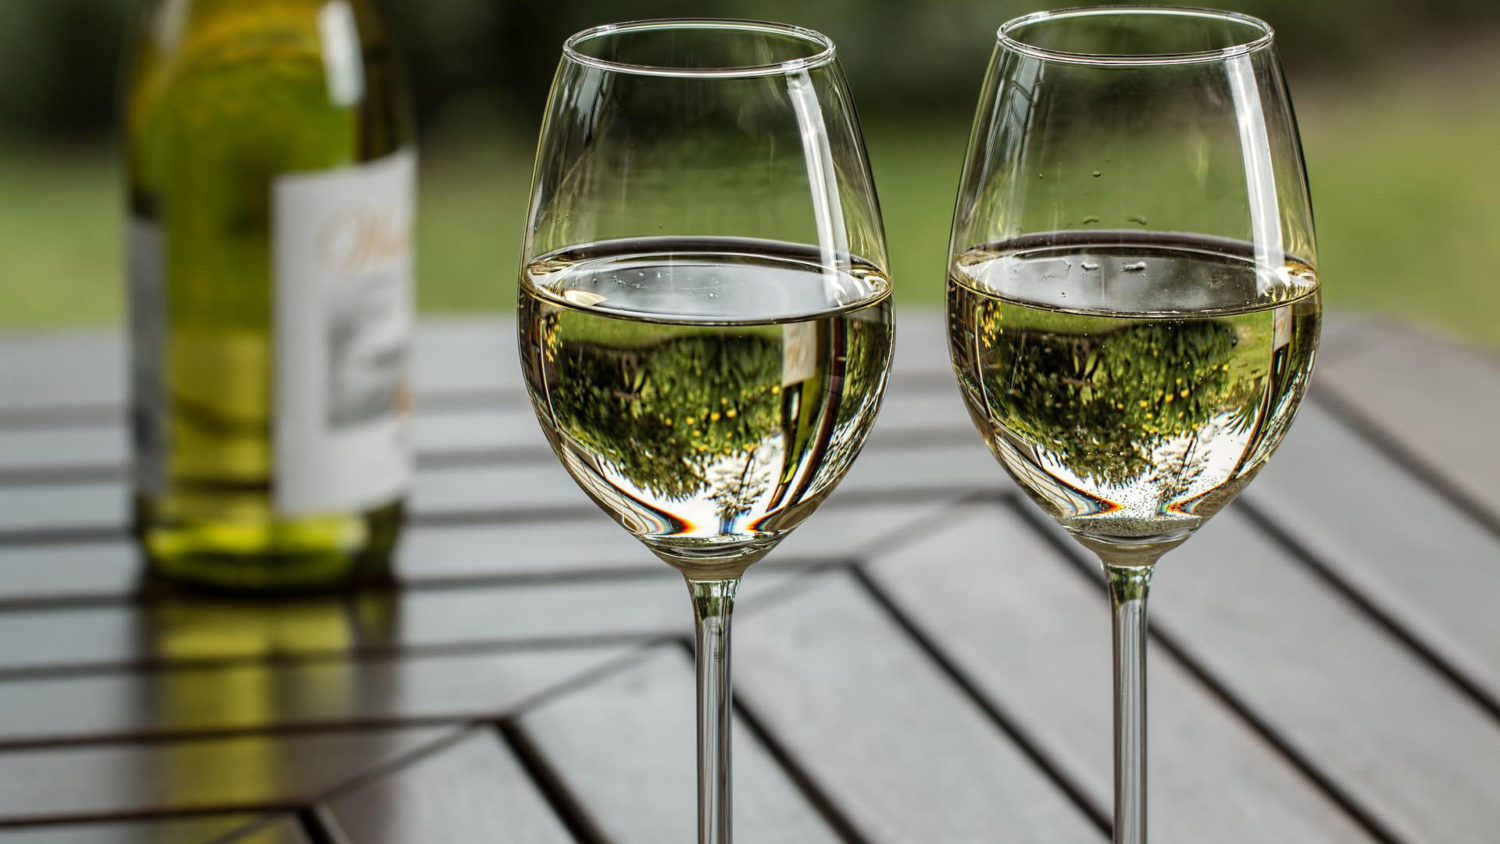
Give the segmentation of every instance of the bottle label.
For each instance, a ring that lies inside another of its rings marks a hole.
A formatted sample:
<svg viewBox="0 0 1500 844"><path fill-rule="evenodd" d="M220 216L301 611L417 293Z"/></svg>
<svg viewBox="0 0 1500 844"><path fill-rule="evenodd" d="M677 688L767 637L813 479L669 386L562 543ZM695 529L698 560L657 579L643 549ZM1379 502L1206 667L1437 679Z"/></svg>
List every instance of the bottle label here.
<svg viewBox="0 0 1500 844"><path fill-rule="evenodd" d="M341 170L278 176L272 188L275 351L274 506L279 516L303 516L373 507L393 501L409 487L412 470L408 428L411 404L409 361L414 318L412 229L415 211L415 154L406 152Z"/></svg>
<svg viewBox="0 0 1500 844"><path fill-rule="evenodd" d="M164 415L166 405L163 372L167 310L166 289L166 238L162 227L155 221L141 214L133 214L127 224L126 237L129 304L129 326L131 333L131 421L136 488L142 492L159 495L165 488L166 430Z"/></svg>

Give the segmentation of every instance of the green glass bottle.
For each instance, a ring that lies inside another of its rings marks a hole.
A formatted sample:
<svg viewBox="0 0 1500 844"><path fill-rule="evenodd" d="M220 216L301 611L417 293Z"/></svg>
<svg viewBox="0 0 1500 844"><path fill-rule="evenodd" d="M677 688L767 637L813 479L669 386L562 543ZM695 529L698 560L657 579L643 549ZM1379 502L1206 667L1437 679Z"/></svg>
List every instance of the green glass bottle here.
<svg viewBox="0 0 1500 844"><path fill-rule="evenodd" d="M409 359L413 323L412 260L415 162L409 110L386 25L370 0L146 0L133 36L126 113L129 178L129 264L137 537L155 576L202 586L249 591L326 590L387 577L411 476Z"/></svg>

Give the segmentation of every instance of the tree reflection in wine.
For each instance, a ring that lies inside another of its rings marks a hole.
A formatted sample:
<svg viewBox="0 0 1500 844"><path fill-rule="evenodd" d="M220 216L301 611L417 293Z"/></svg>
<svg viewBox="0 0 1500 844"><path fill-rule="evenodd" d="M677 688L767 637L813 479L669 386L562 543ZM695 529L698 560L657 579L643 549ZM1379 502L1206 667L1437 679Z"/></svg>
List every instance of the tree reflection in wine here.
<svg viewBox="0 0 1500 844"><path fill-rule="evenodd" d="M963 384L965 390L1004 397L993 405L1004 409L1004 426L1042 444L1072 470L1107 485L1120 485L1148 471L1159 471L1156 450L1166 442L1193 431L1228 407L1236 414L1232 424L1241 428L1252 421L1244 406L1229 394L1235 385L1227 373L1239 338L1231 326L1215 322L1194 323L1178 328L1157 323L1137 323L1103 335L1061 335L1045 330L1012 329L1001 335L998 331L999 303L981 299L976 316L955 318L976 320L988 353L979 384ZM1191 444L1181 447L1182 461L1192 461Z"/></svg>
<svg viewBox="0 0 1500 844"><path fill-rule="evenodd" d="M598 341L574 343L562 349L557 338L555 314L547 329L548 360L555 364L557 356L566 355L571 376L550 394L552 409L561 431L599 452L632 483L665 498L684 499L710 487L710 469L719 474L729 462L740 464L748 474L766 430L782 426L781 345L780 337L744 336L717 338L711 335L678 337L651 343L649 356L641 348Z"/></svg>

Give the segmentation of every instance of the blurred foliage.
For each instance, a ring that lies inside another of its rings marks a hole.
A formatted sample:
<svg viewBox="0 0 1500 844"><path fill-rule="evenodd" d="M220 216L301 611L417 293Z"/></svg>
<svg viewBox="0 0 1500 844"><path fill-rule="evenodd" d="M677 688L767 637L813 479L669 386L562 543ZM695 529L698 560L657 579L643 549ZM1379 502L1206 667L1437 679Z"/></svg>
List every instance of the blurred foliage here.
<svg viewBox="0 0 1500 844"><path fill-rule="evenodd" d="M1005 19L1036 9L1077 3L1016 0L826 0L814 4L789 0L382 0L401 35L421 113L427 125L448 120L508 125L528 134L537 117L564 38L573 31L609 21L670 16L724 16L781 20L820 29L834 38L862 108L867 114L947 111L967 114L972 107L991 43L989 35ZM0 3L0 135L105 137L112 126L123 36L137 0L5 0ZM1241 0L1234 8L1264 17L1277 27L1284 57L1294 73L1311 69L1377 64L1392 43L1407 42L1425 32L1432 40L1485 23L1500 24L1500 4L1490 0L1456 0L1419 4L1401 0Z"/></svg>
<svg viewBox="0 0 1500 844"><path fill-rule="evenodd" d="M678 14L738 14L787 20L825 30L836 39L861 109L889 236L898 303L940 302L949 222L968 126L996 24L1038 6L1013 0L827 0L821 3L550 2L506 0L383 0L401 29L429 132L424 148L418 242L420 306L426 311L510 310L540 102L567 32L609 20ZM1500 3L1484 0L1418 4L1386 0L1245 0L1236 7L1261 14L1278 26L1301 119L1318 221L1322 278L1329 308L1376 307L1489 346L1500 346L1493 316L1500 304L1492 269L1500 263L1500 154ZM110 136L124 28L134 0L0 0L0 254L6 255L7 300L0 313L2 327L98 324L120 319L120 177L116 163L100 142Z"/></svg>

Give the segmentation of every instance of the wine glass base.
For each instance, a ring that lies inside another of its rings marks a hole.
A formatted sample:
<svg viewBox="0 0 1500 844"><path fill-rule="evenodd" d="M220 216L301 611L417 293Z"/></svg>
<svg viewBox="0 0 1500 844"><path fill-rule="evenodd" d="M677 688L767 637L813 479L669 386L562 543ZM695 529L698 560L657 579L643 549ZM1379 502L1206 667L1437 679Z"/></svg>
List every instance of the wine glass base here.
<svg viewBox="0 0 1500 844"><path fill-rule="evenodd" d="M1069 530L1075 539L1092 551L1108 566L1136 567L1153 565L1162 555L1183 543L1192 534L1193 530L1183 530L1144 537L1128 537Z"/></svg>
<svg viewBox="0 0 1500 844"><path fill-rule="evenodd" d="M666 540L637 537L658 557L681 572L691 582L709 582L734 580L740 578L748 567L762 558L780 541L780 536L728 542L711 539L689 539L677 538Z"/></svg>

